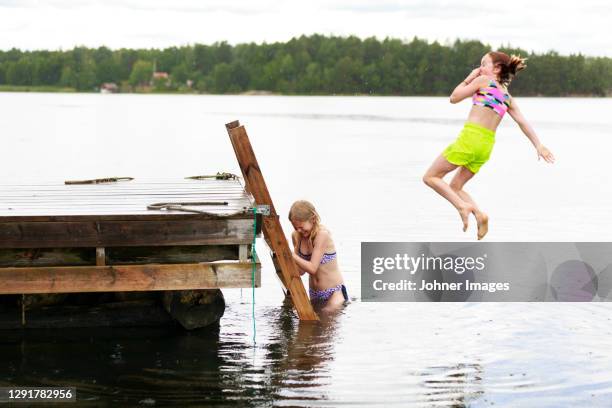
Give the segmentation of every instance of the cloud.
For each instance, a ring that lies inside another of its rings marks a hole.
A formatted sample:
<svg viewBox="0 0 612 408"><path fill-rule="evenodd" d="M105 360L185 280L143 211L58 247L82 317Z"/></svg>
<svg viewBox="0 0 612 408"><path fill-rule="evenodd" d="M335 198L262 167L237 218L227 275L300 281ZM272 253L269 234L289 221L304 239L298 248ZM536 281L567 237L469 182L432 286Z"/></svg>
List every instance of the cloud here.
<svg viewBox="0 0 612 408"><path fill-rule="evenodd" d="M186 0L177 0L170 2L166 0L111 0L104 3L120 8L145 12L158 11L162 11L174 13L210 13L221 12L237 14L265 14L271 11L278 1L267 0L253 1L235 0L230 2L217 0L198 1Z"/></svg>
<svg viewBox="0 0 612 408"><path fill-rule="evenodd" d="M325 35L354 35L364 38L372 36L379 38L391 37L409 40L416 36L432 41L436 40L443 43L457 39L476 39L495 47L508 44L528 50L543 52L553 49L563 54L576 53L612 56L607 26L612 18L612 3L600 0L586 0L568 3L545 0L515 0L510 3L494 3L489 1L401 0L394 1L338 0L311 0L307 2L271 0L251 1L244 0L222 1L177 0L170 2L166 0L0 0L0 48L51 49L70 48L77 44L92 47L104 45L114 48L157 48L196 43L211 43L224 40L230 43L286 41L292 37L317 33Z"/></svg>
<svg viewBox="0 0 612 408"><path fill-rule="evenodd" d="M387 1L376 2L370 1L357 1L335 0L337 1L324 2L323 6L331 10L338 10L359 13L385 13L389 12L404 13L413 17L434 17L439 18L445 16L455 18L463 16L478 15L485 13L496 13L501 10L490 2L477 4L464 2L435 0L431 1L424 0L416 1L395 1L391 2Z"/></svg>

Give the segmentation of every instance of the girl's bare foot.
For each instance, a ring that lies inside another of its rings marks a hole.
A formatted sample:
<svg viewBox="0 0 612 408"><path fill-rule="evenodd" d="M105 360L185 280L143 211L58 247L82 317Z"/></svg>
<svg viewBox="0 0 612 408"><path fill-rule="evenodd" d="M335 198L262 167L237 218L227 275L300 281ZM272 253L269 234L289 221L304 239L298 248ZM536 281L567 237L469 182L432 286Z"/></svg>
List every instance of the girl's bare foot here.
<svg viewBox="0 0 612 408"><path fill-rule="evenodd" d="M458 209L461 218L463 223L463 232L466 232L468 227L469 220L469 216L474 210L472 206L468 205L465 206Z"/></svg>
<svg viewBox="0 0 612 408"><path fill-rule="evenodd" d="M485 213L481 212L477 212L479 213L475 213L476 220L477 222L478 231L477 235L479 241L480 240L487 234L488 230L488 217Z"/></svg>

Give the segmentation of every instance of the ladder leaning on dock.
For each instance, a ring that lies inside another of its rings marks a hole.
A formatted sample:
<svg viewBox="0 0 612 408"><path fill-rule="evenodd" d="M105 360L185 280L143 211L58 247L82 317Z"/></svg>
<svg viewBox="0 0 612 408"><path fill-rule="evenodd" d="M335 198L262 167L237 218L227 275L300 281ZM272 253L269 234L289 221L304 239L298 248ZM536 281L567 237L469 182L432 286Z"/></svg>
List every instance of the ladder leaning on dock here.
<svg viewBox="0 0 612 408"><path fill-rule="evenodd" d="M274 264L280 279L287 290L301 320L319 320L313 309L298 272L297 266L294 261L277 214L244 126L240 125L239 120L225 124L243 176L246 190L254 197L256 203L260 205L268 205L270 209L270 214L263 217L263 231L265 240L272 251Z"/></svg>

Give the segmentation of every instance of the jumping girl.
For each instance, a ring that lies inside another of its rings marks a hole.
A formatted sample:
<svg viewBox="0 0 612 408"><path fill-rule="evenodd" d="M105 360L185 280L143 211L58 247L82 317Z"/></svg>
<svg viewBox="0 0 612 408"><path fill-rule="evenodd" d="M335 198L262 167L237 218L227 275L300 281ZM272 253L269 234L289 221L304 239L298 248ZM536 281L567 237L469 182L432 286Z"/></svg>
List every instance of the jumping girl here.
<svg viewBox="0 0 612 408"><path fill-rule="evenodd" d="M423 181L450 202L458 210L463 223L463 231L467 231L469 214L473 214L477 222L479 240L483 238L488 230L488 216L480 210L468 193L463 190L464 186L479 170L482 165L489 159L495 140L495 131L507 111L536 149L538 160L542 158L549 163L554 163L554 155L539 140L531 126L520 111L516 101L508 92L507 88L515 75L526 67L525 60L515 55L509 56L502 52L489 52L482 58L480 67L475 69L455 88L450 97L450 102L455 104L472 95L472 108L465 124L457 139L446 148L435 160L424 176ZM459 167L449 185L444 181L443 176Z"/></svg>
<svg viewBox="0 0 612 408"><path fill-rule="evenodd" d="M290 209L289 218L295 230L292 234L294 249L293 257L299 268L301 276L305 273L309 273L309 291L311 303L315 306L322 306L324 311L330 311L348 301L348 295L338 265L336 250L329 230L320 224L320 218L313 205L307 201L301 200L295 202Z"/></svg>

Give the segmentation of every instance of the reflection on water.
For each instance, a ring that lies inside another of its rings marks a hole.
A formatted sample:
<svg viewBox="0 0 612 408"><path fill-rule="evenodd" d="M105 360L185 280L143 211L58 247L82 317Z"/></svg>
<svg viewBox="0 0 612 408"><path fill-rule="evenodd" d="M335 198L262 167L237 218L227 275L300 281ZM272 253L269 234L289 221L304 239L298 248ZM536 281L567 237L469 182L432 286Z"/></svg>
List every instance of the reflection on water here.
<svg viewBox="0 0 612 408"><path fill-rule="evenodd" d="M113 405L202 406L336 406L340 405L437 407L532 406L544 407L575 406L608 406L612 392L612 380L609 375L612 358L612 318L608 317L606 305L537 304L380 304L353 302L336 314L322 318L320 322L299 322L287 300L271 307L263 300L257 311L258 338L254 346L247 329L250 323L249 302L233 302L219 326L192 332L174 329L93 329L6 331L1 333L0 352L0 386L76 386L78 399L85 406ZM565 319L554 318L553 310ZM510 305L513 313L504 314Z"/></svg>
<svg viewBox="0 0 612 408"><path fill-rule="evenodd" d="M323 316L320 322L303 322L295 319L291 304L285 298L281 313L273 319L276 335L270 339L266 347L265 359L270 365L270 384L273 388L274 399L281 405L285 403L312 400L318 401L327 399L325 388L331 382L330 365L334 357L333 342L336 330L335 320L337 315Z"/></svg>
<svg viewBox="0 0 612 408"><path fill-rule="evenodd" d="M427 367L421 372L416 374L422 377L422 385L424 389L422 402L430 406L437 404L445 403L450 406L467 406L477 400L484 392L482 385L483 368L476 364L459 364L452 366L437 366Z"/></svg>
<svg viewBox="0 0 612 408"><path fill-rule="evenodd" d="M220 326L188 333L179 329L133 329L31 330L23 332L4 332L0 346L0 356L4 369L0 378L0 386L55 386L76 387L79 401L182 406L207 402L222 406L237 405L257 405L274 402L326 400L325 391L311 392L315 388L329 385L329 364L333 359L333 342L336 316L329 316L318 322L301 322L296 319L290 303L286 300L281 307L269 311L268 327L274 334L263 347L265 364L260 365L251 358L256 351L251 344L230 337L220 339Z"/></svg>
<svg viewBox="0 0 612 408"><path fill-rule="evenodd" d="M0 354L8 372L2 375L2 385L13 384L23 386L68 386L77 388L77 399L85 401L123 402L135 404L141 402L174 403L207 399L224 399L223 389L226 379L233 374L231 369L224 373L220 368L226 364L219 351L219 327L199 333L188 333L162 329L152 329L28 331L19 336L15 333L3 335L4 340L13 335L12 342L2 342Z"/></svg>

